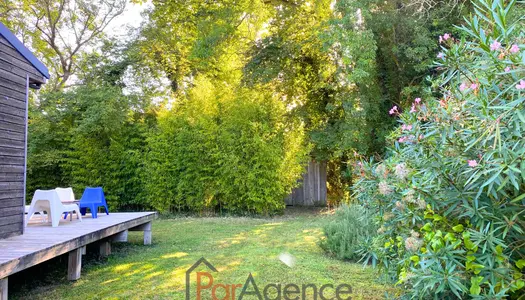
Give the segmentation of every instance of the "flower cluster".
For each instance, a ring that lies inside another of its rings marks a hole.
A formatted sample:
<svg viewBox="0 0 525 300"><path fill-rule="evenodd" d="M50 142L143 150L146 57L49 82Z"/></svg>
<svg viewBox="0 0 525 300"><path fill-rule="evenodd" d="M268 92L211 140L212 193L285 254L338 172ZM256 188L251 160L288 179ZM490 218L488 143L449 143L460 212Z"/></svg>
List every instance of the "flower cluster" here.
<svg viewBox="0 0 525 300"><path fill-rule="evenodd" d="M441 36L439 36L439 43L442 43L450 39L451 37L452 36L448 33L446 33Z"/></svg>
<svg viewBox="0 0 525 300"><path fill-rule="evenodd" d="M469 167L474 167L478 166L478 164L476 160L468 160L467 162Z"/></svg>
<svg viewBox="0 0 525 300"><path fill-rule="evenodd" d="M381 181L378 185L378 190L380 194L385 196L391 194L393 191L393 189L389 186L387 182L383 181Z"/></svg>
<svg viewBox="0 0 525 300"><path fill-rule="evenodd" d="M520 83L516 85L516 89L521 90L525 89L525 80L520 80Z"/></svg>
<svg viewBox="0 0 525 300"><path fill-rule="evenodd" d="M413 126L411 125L409 125L403 124L401 127L403 131L408 131L412 130Z"/></svg>
<svg viewBox="0 0 525 300"><path fill-rule="evenodd" d="M410 113L414 113L417 112L417 105L418 107L421 103L421 98L416 98L413 103L411 107Z"/></svg>
<svg viewBox="0 0 525 300"><path fill-rule="evenodd" d="M459 90L462 92L468 89L472 91L476 91L477 90L479 86L478 83L471 83L470 85L466 84L468 83L462 82L459 87Z"/></svg>
<svg viewBox="0 0 525 300"><path fill-rule="evenodd" d="M384 164L380 163L381 164L378 164L375 170L376 174L381 177L386 178L387 174L387 170Z"/></svg>
<svg viewBox="0 0 525 300"><path fill-rule="evenodd" d="M496 51L500 49L501 47L501 43L496 40L495 40L491 43L490 48L491 51Z"/></svg>
<svg viewBox="0 0 525 300"><path fill-rule="evenodd" d="M405 241L405 247L408 251L415 252L419 250L423 243L422 240L411 236L412 237L408 237Z"/></svg>
<svg viewBox="0 0 525 300"><path fill-rule="evenodd" d="M394 115L399 113L398 108L397 106L393 106L389 111L390 116L391 115Z"/></svg>
<svg viewBox="0 0 525 300"><path fill-rule="evenodd" d="M395 168L395 174L399 179L404 180L406 179L410 171L404 162L403 163L397 164Z"/></svg>

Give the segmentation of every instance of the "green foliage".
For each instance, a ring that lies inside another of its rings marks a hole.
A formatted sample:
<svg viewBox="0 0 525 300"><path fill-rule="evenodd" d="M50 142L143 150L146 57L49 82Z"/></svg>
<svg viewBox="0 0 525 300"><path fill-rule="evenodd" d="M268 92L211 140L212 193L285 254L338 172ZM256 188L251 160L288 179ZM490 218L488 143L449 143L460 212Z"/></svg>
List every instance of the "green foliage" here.
<svg viewBox="0 0 525 300"><path fill-rule="evenodd" d="M108 184L115 193L114 202L129 191L133 196L123 196L123 208L138 203L147 189L149 203L166 210L201 210L205 208L226 208L226 203L242 202L226 209L237 211L241 207L263 212L279 210L274 202L264 209L260 199L276 199L289 190L304 160L302 152L309 150L312 159L328 161L329 202L336 204L349 198L346 188L352 180L351 162L360 154L369 156L383 153L387 134L396 122L386 114L389 107L406 103L408 96L424 89L422 79L438 46L435 36L451 29L451 24L459 18L464 10L463 1L445 1L438 6L417 1L304 1L227 0L215 1L153 1L140 35L125 45L104 39L101 29L122 11L125 0L99 1L92 5L84 0L52 1L37 7L37 0L23 0L20 5L0 4L0 18L30 43L52 69L54 90L62 90L75 78L75 83L89 85L89 89L68 89L64 94L42 95L44 99L54 99L47 108L38 106L32 110L32 134L35 145L30 152L31 172L50 175L42 179L32 174L30 188L72 184L81 186L90 182ZM238 183L238 174L251 173L255 165L274 166L275 170L262 169L262 175ZM91 24L76 40L62 41L59 33L77 29L87 22ZM156 99L163 114L158 127L150 106L152 99ZM247 125L264 116L269 117L258 122L267 126L256 130ZM53 111L53 101L72 101L71 106L61 103L63 110ZM81 5L80 15L67 20L75 4ZM90 105L78 100L84 92ZM281 174L273 187L268 188L277 174ZM107 85L117 89L104 95ZM237 141L247 147L243 150L235 145ZM239 165L238 169L224 167L228 164ZM106 96L116 101L99 101ZM86 51L95 45L98 51ZM224 182L218 183L219 176L224 176ZM147 166L141 165L147 156ZM48 8L50 15L41 13ZM46 128L54 132L46 135Z"/></svg>
<svg viewBox="0 0 525 300"><path fill-rule="evenodd" d="M73 186L78 198L86 186L103 186L111 209L140 208L145 207L141 175L145 135L147 128L143 121L145 114L138 111L139 104L135 97L123 96L119 88L106 86L96 87L85 86L72 91L46 94L31 108L29 125L28 170L28 193L31 194L35 189L52 188L59 186Z"/></svg>
<svg viewBox="0 0 525 300"><path fill-rule="evenodd" d="M311 156L317 160L329 161L329 184L330 198L335 204L345 198L344 190L351 180L347 162L354 160L356 152L367 156L384 153L385 138L396 122L386 114L389 107L407 102L407 96L423 90L423 79L438 47L435 37L452 29L452 24L466 11L462 1L445 1L438 6L433 3L406 1L397 2L370 0L332 1L326 0L304 1L237 1L225 0L208 2L207 1L153 1L154 7L149 13L149 22L142 31L141 53L146 61L166 75L178 97L182 97L193 88L194 79L200 75L234 85L240 80L243 86L252 90L271 91L285 102L289 110L290 120L303 123L308 143L312 145Z"/></svg>
<svg viewBox="0 0 525 300"><path fill-rule="evenodd" d="M191 87L192 78L201 73L211 78L221 79L228 82L237 80L245 58L243 54L256 37L257 32L262 29L263 22L267 20L269 16L263 1L246 0L236 1L231 0L211 1L193 0L189 1L153 1L154 8L148 13L149 21L142 31L143 41L140 45L142 57L154 67L151 69L158 69L166 75L174 92L181 92Z"/></svg>
<svg viewBox="0 0 525 300"><path fill-rule="evenodd" d="M344 204L336 210L335 219L324 227L324 231L326 238L322 241L321 246L323 249L341 259L346 259L356 261L361 259L360 251L367 251L367 247L376 235L377 228L375 223L374 216L370 211L362 206L355 204L350 205Z"/></svg>
<svg viewBox="0 0 525 300"><path fill-rule="evenodd" d="M401 126L391 134L392 148L384 161L377 163L359 163L357 167L360 179L354 186L357 199L381 215L379 235L375 240L375 248L382 271L407 289L407 295L416 298L452 298L475 297L496 299L523 294L524 278L521 268L525 254L523 240L525 227L524 218L525 179L523 158L525 154L523 135L525 108L525 61L523 19L517 11L523 10L516 1L482 1L474 2L475 12L459 30L463 38L444 36L436 63L441 75L431 80L433 89L426 92L412 103L411 109L399 114L397 106L390 113L399 116Z"/></svg>
<svg viewBox="0 0 525 300"><path fill-rule="evenodd" d="M268 35L256 42L249 53L250 59L244 67L244 82L248 85L253 83L264 84L275 90L292 108L292 116L303 121L313 147L312 156L317 159L330 161L329 186L330 197L335 203L345 198L343 190L351 178L347 163L355 159L354 152L369 156L384 153L385 138L396 122L386 114L389 107L403 103L410 94L423 89L423 79L434 57L434 52L438 47L435 37L446 30L450 30L454 21L461 16L463 6L447 2L438 7L431 7L421 10L408 1L404 2L366 1L324 1L320 0L301 4L281 4L274 17L268 24Z"/></svg>
<svg viewBox="0 0 525 300"><path fill-rule="evenodd" d="M164 110L160 117L157 132L148 139L149 151L146 167L146 187L148 198L155 208L164 211L201 211L207 209L216 209L240 213L255 213L264 214L280 212L284 207L284 199L302 172L302 166L305 162L307 150L304 146L301 125L286 122L286 111L284 105L269 93L254 92L246 89L233 89L228 86L217 87L217 83L203 77L199 77L187 99L173 104L172 110Z"/></svg>

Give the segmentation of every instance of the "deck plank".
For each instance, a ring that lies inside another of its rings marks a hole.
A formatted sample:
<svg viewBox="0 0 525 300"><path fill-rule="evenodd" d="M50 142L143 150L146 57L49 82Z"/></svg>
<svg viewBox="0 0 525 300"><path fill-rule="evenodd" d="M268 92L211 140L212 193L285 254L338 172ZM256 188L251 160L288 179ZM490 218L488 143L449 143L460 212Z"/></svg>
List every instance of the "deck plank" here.
<svg viewBox="0 0 525 300"><path fill-rule="evenodd" d="M61 219L59 227L52 227L50 223L42 223L38 216L32 218L22 235L0 240L0 279L73 250L116 234L129 229L152 221L157 218L157 213L153 212L138 212L134 213L110 213L110 215L100 214L97 219L92 219L89 214L80 221L74 217L72 221Z"/></svg>

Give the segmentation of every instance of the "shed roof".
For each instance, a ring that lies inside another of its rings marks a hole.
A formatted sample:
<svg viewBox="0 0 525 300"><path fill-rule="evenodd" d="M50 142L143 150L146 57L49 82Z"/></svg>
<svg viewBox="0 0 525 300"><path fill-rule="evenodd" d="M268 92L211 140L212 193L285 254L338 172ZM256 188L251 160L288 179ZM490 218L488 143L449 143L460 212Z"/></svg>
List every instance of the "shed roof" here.
<svg viewBox="0 0 525 300"><path fill-rule="evenodd" d="M51 77L47 68L41 61L37 59L29 49L25 47L21 41L2 23L0 21L0 35L10 43L21 55L39 71L42 75L48 79Z"/></svg>

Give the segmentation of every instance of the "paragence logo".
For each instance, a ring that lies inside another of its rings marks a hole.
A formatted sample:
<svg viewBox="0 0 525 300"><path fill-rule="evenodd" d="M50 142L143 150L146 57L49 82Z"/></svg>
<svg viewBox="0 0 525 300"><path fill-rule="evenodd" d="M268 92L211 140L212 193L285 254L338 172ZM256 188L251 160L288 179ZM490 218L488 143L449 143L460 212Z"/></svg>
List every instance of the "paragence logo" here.
<svg viewBox="0 0 525 300"><path fill-rule="evenodd" d="M239 283L217 283L212 273L218 273L217 269L203 257L186 271L186 300L250 300L252 299L265 300L346 300L351 299L352 287L347 284L341 284L337 285L329 284L318 285L313 283L299 285L291 283L284 284L278 283L268 284L259 288L252 274L249 273L246 280L243 284ZM207 267L212 272L197 271L195 290L192 291L191 284L191 275L194 270L198 268L201 264Z"/></svg>

